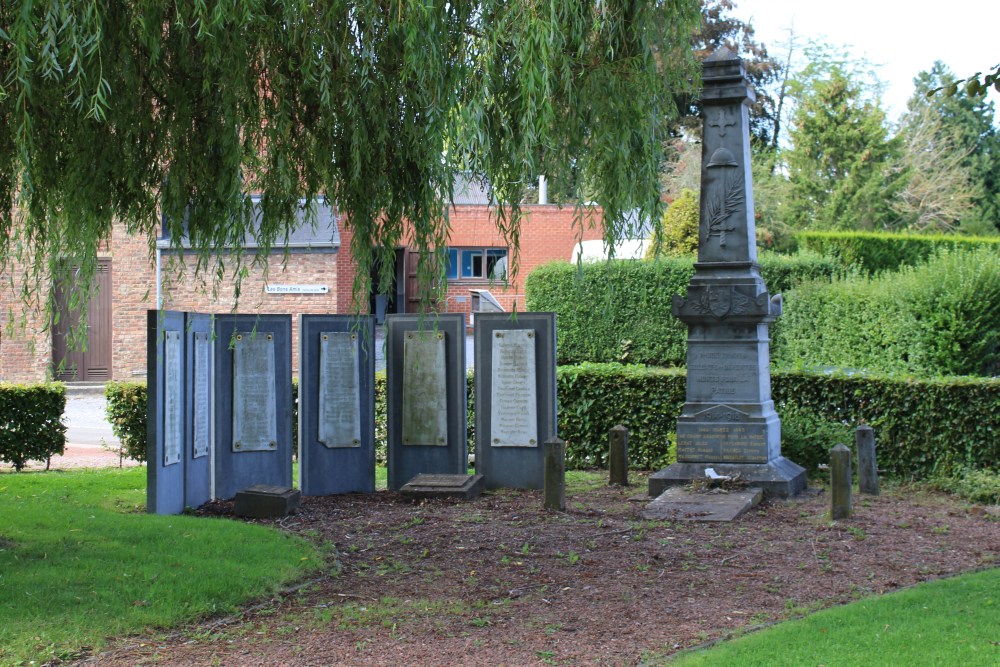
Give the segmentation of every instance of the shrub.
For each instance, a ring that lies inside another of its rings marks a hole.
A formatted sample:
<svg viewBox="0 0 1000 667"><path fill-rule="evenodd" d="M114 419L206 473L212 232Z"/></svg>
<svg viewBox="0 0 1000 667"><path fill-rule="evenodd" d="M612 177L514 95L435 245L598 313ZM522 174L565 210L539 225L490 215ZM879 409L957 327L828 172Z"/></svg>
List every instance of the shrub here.
<svg viewBox="0 0 1000 667"><path fill-rule="evenodd" d="M665 211L659 223L655 228L651 244L647 250L646 259L655 259L662 255L693 256L697 254L699 237L699 221L700 215L698 193L690 189L684 189L678 197Z"/></svg>
<svg viewBox="0 0 1000 667"><path fill-rule="evenodd" d="M985 246L995 253L1000 251L1000 237L970 237L951 235L926 235L852 231L836 232L802 231L795 234L800 248L807 249L836 258L845 265L854 265L873 273L896 270L902 266L913 266L923 262L941 250L976 250Z"/></svg>
<svg viewBox="0 0 1000 667"><path fill-rule="evenodd" d="M145 382L108 382L105 388L106 406L106 414L114 434L122 443L124 457L145 463L147 456L147 391Z"/></svg>
<svg viewBox="0 0 1000 667"><path fill-rule="evenodd" d="M637 363L664 366L683 366L686 361L687 327L672 315L672 295L684 295L694 270L692 257L665 257L651 262L618 261L586 263L579 266L561 262L545 265L532 272L526 280L526 308L530 311L555 311L558 315L558 363L604 362ZM811 253L789 256L766 253L760 259L762 274L772 294L783 292L805 281L819 279L827 281L841 270L836 261Z"/></svg>
<svg viewBox="0 0 1000 667"><path fill-rule="evenodd" d="M829 284L811 283L787 294L784 314L772 327L772 355L779 366L827 366L890 373L897 372L924 375L993 375L1000 372L1000 255L991 249L972 252L944 252L927 263L874 277L855 276Z"/></svg>
<svg viewBox="0 0 1000 667"><path fill-rule="evenodd" d="M955 494L970 502L989 504L1000 504L1000 471L990 470L967 469L932 480L932 486Z"/></svg>
<svg viewBox="0 0 1000 667"><path fill-rule="evenodd" d="M65 447L65 426L62 421L66 401L65 386L61 383L22 385L0 383L0 461L12 464L15 470L19 471L31 460L50 462L51 455L62 454Z"/></svg>

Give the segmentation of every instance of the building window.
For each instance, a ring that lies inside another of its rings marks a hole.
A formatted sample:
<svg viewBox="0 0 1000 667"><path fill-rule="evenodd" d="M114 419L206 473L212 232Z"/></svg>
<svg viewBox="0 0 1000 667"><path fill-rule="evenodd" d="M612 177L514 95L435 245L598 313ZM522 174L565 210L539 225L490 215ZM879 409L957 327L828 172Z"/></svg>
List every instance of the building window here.
<svg viewBox="0 0 1000 667"><path fill-rule="evenodd" d="M507 270L507 250L495 248L450 248L448 252L448 265L447 276L449 280L502 280L506 278Z"/></svg>

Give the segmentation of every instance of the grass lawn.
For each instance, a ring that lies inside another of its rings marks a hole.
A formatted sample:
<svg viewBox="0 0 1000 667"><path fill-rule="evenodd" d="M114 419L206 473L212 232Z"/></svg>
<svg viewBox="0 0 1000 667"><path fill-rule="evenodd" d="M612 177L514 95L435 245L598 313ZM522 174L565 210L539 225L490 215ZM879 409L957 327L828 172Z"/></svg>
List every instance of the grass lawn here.
<svg viewBox="0 0 1000 667"><path fill-rule="evenodd" d="M106 637L124 635L152 627L167 627L202 615L230 611L251 599L271 592L323 565L323 555L309 543L271 529L232 521L181 516L157 516L144 514L146 469L142 467L122 470L81 470L0 474L0 666L74 656L81 647L99 648Z"/></svg>
<svg viewBox="0 0 1000 667"><path fill-rule="evenodd" d="M994 666L1000 664L1000 568L931 582L885 596L870 598L778 625L705 650L683 655L668 663L673 667L709 666L714 667L790 666L821 665L825 667L871 665L904 667L930 665Z"/></svg>

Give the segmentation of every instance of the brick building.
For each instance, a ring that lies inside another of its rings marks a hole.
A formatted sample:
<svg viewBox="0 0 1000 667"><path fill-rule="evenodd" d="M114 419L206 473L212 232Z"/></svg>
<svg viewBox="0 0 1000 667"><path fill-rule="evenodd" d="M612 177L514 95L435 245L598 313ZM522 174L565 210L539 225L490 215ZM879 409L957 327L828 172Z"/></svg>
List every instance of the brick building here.
<svg viewBox="0 0 1000 667"><path fill-rule="evenodd" d="M231 283L212 284L212 276L193 276L191 255L169 248L169 239L160 239L152 253L146 239L128 237L121 226L115 226L110 242L99 251L98 292L89 305L86 350L69 349L65 341L66 327L71 318L63 315L53 327L38 307L26 310L9 289L0 290L0 316L3 324L24 322L27 326L0 334L0 381L30 382L52 377L68 381L142 380L145 376L146 310L155 307L159 296L164 309L214 313L290 313L296 323L299 314L356 312L352 292L357 265L349 253L350 229L326 206L317 213L317 230L301 230L291 236L287 247L272 251L267 272L253 268L243 281L237 305ZM526 205L520 240L520 273L507 285L490 277L501 275L511 253L493 222L495 210L481 193L464 191L457 196L450 217L448 297L436 305L440 311L471 313L473 290L488 289L505 310L524 307L523 280L540 263L569 259L580 236L582 226L574 223L575 209L548 205ZM371 295L366 311L411 312L419 300L415 281L418 253L403 246L396 251L395 284L387 295ZM582 224L583 240L601 239L600 226L592 219ZM9 268L16 288L21 272L19 266ZM292 367L297 371L297 354Z"/></svg>

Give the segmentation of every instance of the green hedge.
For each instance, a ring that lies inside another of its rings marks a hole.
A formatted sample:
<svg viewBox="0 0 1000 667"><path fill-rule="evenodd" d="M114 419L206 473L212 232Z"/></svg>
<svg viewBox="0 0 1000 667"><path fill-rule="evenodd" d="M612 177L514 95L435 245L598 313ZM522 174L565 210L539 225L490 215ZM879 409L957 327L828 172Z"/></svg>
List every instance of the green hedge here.
<svg viewBox="0 0 1000 667"><path fill-rule="evenodd" d="M868 370L885 374L896 372L926 376L957 375L995 375L1000 373L1000 254L989 248L971 252L943 252L927 263L872 277L855 276L828 284L810 283L786 294L784 314L772 327L772 356L779 367L822 366Z"/></svg>
<svg viewBox="0 0 1000 667"><path fill-rule="evenodd" d="M772 374L772 390L777 410L782 419L782 452L789 458L811 469L828 460L828 449L839 442L853 446L852 428L861 422L872 425L876 432L880 470L895 476L924 477L938 472L995 466L1000 457L1000 380L969 378L925 380L784 372ZM608 430L619 423L629 428L629 454L634 467L657 468L672 460L677 416L684 401L685 379L684 371L604 364L582 364L558 369L559 422L560 436L569 442L568 464L573 467L606 467Z"/></svg>
<svg viewBox="0 0 1000 667"><path fill-rule="evenodd" d="M880 470L895 476L922 477L972 468L990 468L1000 459L1000 380L965 378L926 380L788 372L772 374L772 392L782 423L783 454L811 470L827 460L829 448L840 442L853 446L852 428L861 422L871 424L876 430ZM685 399L685 371L608 363L558 367L559 436L568 442L567 463L570 468L607 467L608 431L618 423L629 429L630 462L634 468L657 469L674 460L676 420ZM385 373L376 374L376 444L379 463L385 462ZM118 382L108 394L110 404L145 405L145 384ZM124 440L141 439L141 452L145 452L145 409L137 422L135 409L128 410L133 419L122 421L116 435ZM469 447L473 451L474 407L471 373L469 377Z"/></svg>
<svg viewBox="0 0 1000 667"><path fill-rule="evenodd" d="M145 463L147 455L147 435L146 431L147 415L147 394L145 382L108 382L105 388L106 415L115 436L121 441L123 457Z"/></svg>
<svg viewBox="0 0 1000 667"><path fill-rule="evenodd" d="M952 235L924 235L893 233L861 232L837 232L803 231L795 234L799 247L836 258L846 266L852 265L873 273L896 270L902 266L912 266L917 265L941 250L975 250L986 246L994 252L1000 251L1000 237L968 237Z"/></svg>
<svg viewBox="0 0 1000 667"><path fill-rule="evenodd" d="M692 258L665 257L655 261L621 261L586 263L581 265L559 262L539 267L526 278L526 310L558 313L558 363L605 362L639 363L661 366L683 366L686 361L686 327L672 315L672 294L684 295L694 270ZM842 269L835 260L810 253L787 256L767 253L760 256L762 274L771 294L786 292L802 282L819 279L828 281Z"/></svg>
<svg viewBox="0 0 1000 667"><path fill-rule="evenodd" d="M66 402L65 385L61 383L23 385L0 383L0 461L11 464L18 472L31 460L49 462L52 455L62 454L65 447L65 426L62 420Z"/></svg>

